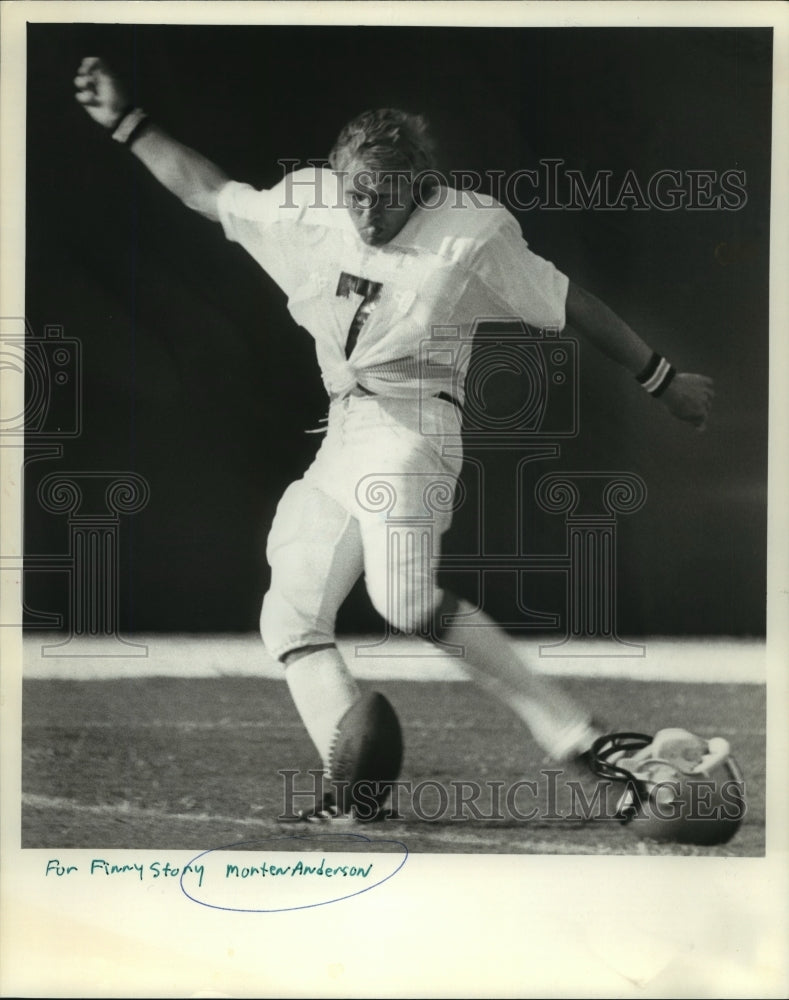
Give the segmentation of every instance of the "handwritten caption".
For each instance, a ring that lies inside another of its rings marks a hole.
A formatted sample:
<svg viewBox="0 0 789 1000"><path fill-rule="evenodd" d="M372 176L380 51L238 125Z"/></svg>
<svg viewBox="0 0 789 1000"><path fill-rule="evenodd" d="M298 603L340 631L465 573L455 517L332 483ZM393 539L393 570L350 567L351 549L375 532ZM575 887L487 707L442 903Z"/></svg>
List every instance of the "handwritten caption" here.
<svg viewBox="0 0 789 1000"><path fill-rule="evenodd" d="M43 877L55 882L86 878L99 884L124 885L161 880L160 884L177 885L187 900L209 908L239 912L271 913L324 905L357 896L384 884L402 869L408 857L407 847L398 841L371 838L355 834L279 837L244 842L206 850L184 863L172 859L158 858L150 860L132 856L80 856L75 863L63 856L46 858Z"/></svg>
<svg viewBox="0 0 789 1000"><path fill-rule="evenodd" d="M146 865L137 862L127 863L114 863L102 858L92 858L88 865L61 864L60 859L55 858L47 861L45 875L59 877L68 876L84 870L91 876L133 876L144 882L146 875L152 879L172 877L177 878L184 874L195 874L198 878L198 885L202 886L205 873L205 865L188 865L183 866L171 865L169 861L153 861Z"/></svg>

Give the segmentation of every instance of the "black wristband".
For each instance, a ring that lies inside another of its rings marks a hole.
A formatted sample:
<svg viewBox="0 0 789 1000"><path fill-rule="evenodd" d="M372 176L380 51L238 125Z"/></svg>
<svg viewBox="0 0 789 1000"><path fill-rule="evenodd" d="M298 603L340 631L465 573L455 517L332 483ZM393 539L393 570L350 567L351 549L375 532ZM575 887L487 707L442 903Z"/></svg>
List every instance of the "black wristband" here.
<svg viewBox="0 0 789 1000"><path fill-rule="evenodd" d="M129 145L144 127L148 117L145 111L140 108L135 107L125 113L116 125L112 134L113 139L124 144Z"/></svg>
<svg viewBox="0 0 789 1000"><path fill-rule="evenodd" d="M665 359L654 351L644 370L636 376L637 381L642 385L645 390L655 397L659 397L668 387L676 374L676 369Z"/></svg>
<svg viewBox="0 0 789 1000"><path fill-rule="evenodd" d="M130 103L129 103L120 112L113 125L107 127L109 131L114 132L119 127L122 122L134 109L135 105Z"/></svg>
<svg viewBox="0 0 789 1000"><path fill-rule="evenodd" d="M651 395L656 398L660 397L668 388L676 374L676 370L673 366L669 365L668 369L662 381L656 389L652 390Z"/></svg>

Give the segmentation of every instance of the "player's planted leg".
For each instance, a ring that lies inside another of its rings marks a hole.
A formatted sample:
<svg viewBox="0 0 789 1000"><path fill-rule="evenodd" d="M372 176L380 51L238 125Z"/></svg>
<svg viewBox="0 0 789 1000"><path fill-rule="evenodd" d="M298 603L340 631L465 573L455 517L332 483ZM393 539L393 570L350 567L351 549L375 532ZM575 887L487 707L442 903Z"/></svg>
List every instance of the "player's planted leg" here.
<svg viewBox="0 0 789 1000"><path fill-rule="evenodd" d="M398 778L402 757L402 738L398 719L388 700L379 693L363 694L335 646L325 644L296 649L284 657L286 668L285 676L295 705L323 763L330 784L314 808L302 814L302 818L315 821L328 820L343 814L366 820L375 819L391 790L391 782Z"/></svg>
<svg viewBox="0 0 789 1000"><path fill-rule="evenodd" d="M280 503L268 541L267 554L272 570L271 586L264 599L260 622L262 638L270 655L285 664L285 676L294 704L330 778L345 779L345 775L332 775L332 750L343 728L341 722L362 699L362 693L335 644L336 612L362 570L361 542L356 521L326 493L303 480L291 485ZM316 802L315 816L337 812L334 799Z"/></svg>
<svg viewBox="0 0 789 1000"><path fill-rule="evenodd" d="M336 646L327 644L299 648L284 656L285 676L291 696L304 725L321 758L324 768L329 769L332 748L340 721L345 714L361 696L360 687L349 671Z"/></svg>

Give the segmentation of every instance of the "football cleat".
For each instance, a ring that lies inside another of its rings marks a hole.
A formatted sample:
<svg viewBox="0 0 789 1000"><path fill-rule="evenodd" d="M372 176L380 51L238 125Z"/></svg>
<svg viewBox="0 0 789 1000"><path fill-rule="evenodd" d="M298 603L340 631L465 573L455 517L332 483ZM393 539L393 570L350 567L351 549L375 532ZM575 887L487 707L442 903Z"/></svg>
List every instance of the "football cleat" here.
<svg viewBox="0 0 789 1000"><path fill-rule="evenodd" d="M306 810L300 810L297 815L297 821L317 824L326 823L341 820L348 821L352 818L350 814L342 814L336 804L336 797L331 793L325 793L317 806L312 809Z"/></svg>
<svg viewBox="0 0 789 1000"><path fill-rule="evenodd" d="M358 808L352 805L348 811L341 811L337 804L337 798L333 792L326 792L322 797L320 803L311 809L298 811L294 817L282 821L285 822L298 822L314 824L334 824L356 822L366 823L377 822L391 818L396 818L394 813L380 805L373 807Z"/></svg>
<svg viewBox="0 0 789 1000"><path fill-rule="evenodd" d="M745 814L744 779L738 764L731 755L729 743L724 739L717 737L706 740L682 729L661 729L654 736L633 732L623 732L601 737L594 743L591 752L592 769L601 777L624 782L625 788L616 809L616 819L631 825L638 836L658 841L705 845L727 843L739 829Z"/></svg>

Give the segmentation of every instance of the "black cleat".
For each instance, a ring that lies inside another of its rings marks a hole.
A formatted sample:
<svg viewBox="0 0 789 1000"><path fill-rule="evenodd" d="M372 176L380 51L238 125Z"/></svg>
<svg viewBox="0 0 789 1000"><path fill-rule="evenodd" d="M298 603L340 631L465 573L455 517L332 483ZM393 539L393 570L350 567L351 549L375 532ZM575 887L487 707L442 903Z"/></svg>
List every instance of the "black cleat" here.
<svg viewBox="0 0 789 1000"><path fill-rule="evenodd" d="M282 822L294 822L316 824L357 823L367 823L378 822L391 818L398 818L394 812L379 805L374 808L366 801L362 810L353 804L348 811L341 811L337 804L336 797L333 792L327 792L322 797L321 802L312 809L300 810L293 816L282 820Z"/></svg>
<svg viewBox="0 0 789 1000"><path fill-rule="evenodd" d="M319 806L310 810L301 810L299 813L299 821L316 824L332 823L340 821L347 822L352 820L352 814L348 813L341 813L336 803L336 800L333 794L328 793L323 796L323 799Z"/></svg>

